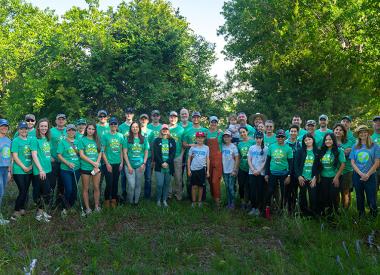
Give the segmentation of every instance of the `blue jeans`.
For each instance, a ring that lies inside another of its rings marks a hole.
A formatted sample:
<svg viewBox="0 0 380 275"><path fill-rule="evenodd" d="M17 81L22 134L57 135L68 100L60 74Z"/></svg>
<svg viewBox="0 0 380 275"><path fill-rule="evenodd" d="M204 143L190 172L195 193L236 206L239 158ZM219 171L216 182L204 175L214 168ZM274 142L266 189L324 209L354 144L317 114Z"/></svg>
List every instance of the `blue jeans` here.
<svg viewBox="0 0 380 275"><path fill-rule="evenodd" d="M172 177L170 173L164 173L155 171L156 179L156 195L157 201L166 201L168 197L168 192L171 179L171 177Z"/></svg>
<svg viewBox="0 0 380 275"><path fill-rule="evenodd" d="M2 199L5 193L5 188L7 183L8 173L8 167L0 167L0 209L1 207Z"/></svg>
<svg viewBox="0 0 380 275"><path fill-rule="evenodd" d="M77 196L77 188L76 181L80 181L79 180L80 176L80 171L79 169L73 172L74 171L64 170L62 168L61 172L61 176L64 186L64 208L68 209L72 207L75 203ZM77 179L75 181L74 175Z"/></svg>
<svg viewBox="0 0 380 275"><path fill-rule="evenodd" d="M125 169L122 169L120 173L121 180L121 184L122 194L123 197L126 196L127 190L127 185L126 187L127 180L125 172Z"/></svg>
<svg viewBox="0 0 380 275"><path fill-rule="evenodd" d="M231 205L234 203L235 193L235 189L236 177L231 175L231 173L228 174L224 173L223 174L223 179L225 184L227 201L227 205Z"/></svg>
<svg viewBox="0 0 380 275"><path fill-rule="evenodd" d="M377 214L376 196L377 192L376 190L377 186L375 173L374 175L373 173L366 182L360 180L360 176L355 172L353 172L353 184L356 192L357 208L360 216L365 214L364 197L364 193L372 216L376 216Z"/></svg>
<svg viewBox="0 0 380 275"><path fill-rule="evenodd" d="M151 186L152 164L152 159L150 158L148 158L145 166L144 179L144 196L146 199L150 199L151 195Z"/></svg>

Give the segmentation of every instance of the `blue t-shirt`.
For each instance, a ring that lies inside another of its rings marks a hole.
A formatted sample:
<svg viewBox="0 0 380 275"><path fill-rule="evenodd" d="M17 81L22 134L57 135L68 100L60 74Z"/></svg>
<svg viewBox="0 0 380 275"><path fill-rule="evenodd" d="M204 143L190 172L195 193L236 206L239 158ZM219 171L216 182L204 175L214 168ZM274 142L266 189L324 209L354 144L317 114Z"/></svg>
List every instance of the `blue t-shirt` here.
<svg viewBox="0 0 380 275"><path fill-rule="evenodd" d="M8 137L4 136L5 137L0 138L0 167L6 167L10 166L11 158L11 141Z"/></svg>
<svg viewBox="0 0 380 275"><path fill-rule="evenodd" d="M380 159L380 148L377 144L373 144L373 146L369 149L364 145L362 145L360 149L356 148L356 146L353 146L349 158L354 161L356 165L359 169L361 172L366 173L370 170L374 163L375 163L376 159Z"/></svg>

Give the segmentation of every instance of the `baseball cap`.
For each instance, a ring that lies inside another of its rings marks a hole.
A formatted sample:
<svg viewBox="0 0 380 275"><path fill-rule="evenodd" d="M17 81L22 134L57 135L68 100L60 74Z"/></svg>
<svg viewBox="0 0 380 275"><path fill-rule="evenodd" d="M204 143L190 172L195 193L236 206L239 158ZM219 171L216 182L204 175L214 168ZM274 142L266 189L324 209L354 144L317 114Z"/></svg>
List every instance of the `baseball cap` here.
<svg viewBox="0 0 380 275"><path fill-rule="evenodd" d="M149 116L148 115L144 113L145 114L141 114L140 117L140 119L143 118L149 119Z"/></svg>
<svg viewBox="0 0 380 275"><path fill-rule="evenodd" d="M87 124L87 123L86 119L82 118L81 118L77 120L76 125Z"/></svg>
<svg viewBox="0 0 380 275"><path fill-rule="evenodd" d="M160 111L158 110L153 110L151 113L152 117L154 115L160 115Z"/></svg>
<svg viewBox="0 0 380 275"><path fill-rule="evenodd" d="M164 129L169 129L169 126L166 124L162 124L161 129L161 130Z"/></svg>
<svg viewBox="0 0 380 275"><path fill-rule="evenodd" d="M27 129L28 127L27 123L25 121L21 121L18 125L18 129Z"/></svg>
<svg viewBox="0 0 380 275"><path fill-rule="evenodd" d="M323 114L319 116L319 120L324 119L324 120L328 120L328 116L324 114Z"/></svg>
<svg viewBox="0 0 380 275"><path fill-rule="evenodd" d="M109 124L113 124L114 123L118 124L118 121L116 117L111 117L109 121Z"/></svg>
<svg viewBox="0 0 380 275"><path fill-rule="evenodd" d="M283 129L279 129L278 131L277 129L276 136L277 137L285 137L286 135L284 130Z"/></svg>
<svg viewBox="0 0 380 275"><path fill-rule="evenodd" d="M0 119L0 126L5 126L3 125L9 126L8 120L4 119Z"/></svg>
<svg viewBox="0 0 380 275"><path fill-rule="evenodd" d="M73 124L68 124L66 127L66 131L71 130L72 129L76 131L76 126Z"/></svg>
<svg viewBox="0 0 380 275"><path fill-rule="evenodd" d="M27 114L25 117L25 121L28 120L35 120L35 116L32 114Z"/></svg>
<svg viewBox="0 0 380 275"><path fill-rule="evenodd" d="M316 125L316 121L314 120L307 120L306 125L314 125L315 126Z"/></svg>
<svg viewBox="0 0 380 275"><path fill-rule="evenodd" d="M170 116L177 116L178 118L178 113L175 111L171 111L169 115Z"/></svg>
<svg viewBox="0 0 380 275"><path fill-rule="evenodd" d="M99 110L97 114L98 118L101 114L104 114L106 117L108 115L106 111L104 110Z"/></svg>
<svg viewBox="0 0 380 275"><path fill-rule="evenodd" d="M225 135L232 136L232 135L231 131L227 130L225 130L223 134L223 137Z"/></svg>
<svg viewBox="0 0 380 275"><path fill-rule="evenodd" d="M56 119L62 118L66 119L66 115L61 113L59 114L57 114Z"/></svg>
<svg viewBox="0 0 380 275"><path fill-rule="evenodd" d="M256 131L254 135L254 138L264 138L264 134L260 131Z"/></svg>
<svg viewBox="0 0 380 275"><path fill-rule="evenodd" d="M205 133L203 132L196 132L196 137L205 137Z"/></svg>
<svg viewBox="0 0 380 275"><path fill-rule="evenodd" d="M375 121L380 120L380 116L375 116L373 119L373 121Z"/></svg>
<svg viewBox="0 0 380 275"><path fill-rule="evenodd" d="M219 122L218 118L215 116L211 116L209 119L210 122L214 121Z"/></svg>
<svg viewBox="0 0 380 275"><path fill-rule="evenodd" d="M133 114L134 112L134 108L132 107L128 107L125 109L125 113L129 113Z"/></svg>
<svg viewBox="0 0 380 275"><path fill-rule="evenodd" d="M348 115L344 116L343 116L341 120L344 120L345 119L351 122L352 122L352 117Z"/></svg>
<svg viewBox="0 0 380 275"><path fill-rule="evenodd" d="M201 117L199 116L201 116L200 112L196 111L195 110L192 114L192 117L197 116Z"/></svg>

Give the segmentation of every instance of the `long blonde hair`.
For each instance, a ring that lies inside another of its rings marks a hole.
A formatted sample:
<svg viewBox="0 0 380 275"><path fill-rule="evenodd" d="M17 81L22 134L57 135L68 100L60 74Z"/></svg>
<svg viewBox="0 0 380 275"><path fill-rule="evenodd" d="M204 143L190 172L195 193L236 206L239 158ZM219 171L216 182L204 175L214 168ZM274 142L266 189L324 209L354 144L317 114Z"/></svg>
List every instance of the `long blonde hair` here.
<svg viewBox="0 0 380 275"><path fill-rule="evenodd" d="M368 135L367 137L366 144L366 148L369 149L374 145L374 144L370 135L369 131L366 131ZM360 139L359 134L360 133L359 131L356 143L355 148L360 149L362 144Z"/></svg>

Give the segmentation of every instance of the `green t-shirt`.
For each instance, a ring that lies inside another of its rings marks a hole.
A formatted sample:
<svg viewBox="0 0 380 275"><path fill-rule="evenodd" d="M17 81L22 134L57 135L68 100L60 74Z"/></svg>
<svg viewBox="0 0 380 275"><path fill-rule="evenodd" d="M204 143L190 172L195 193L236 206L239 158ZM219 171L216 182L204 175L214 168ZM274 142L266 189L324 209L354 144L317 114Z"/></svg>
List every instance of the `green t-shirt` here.
<svg viewBox="0 0 380 275"><path fill-rule="evenodd" d="M102 140L102 138L105 133L109 133L110 131L110 127L108 123L107 123L103 126L99 124L96 125L97 134L99 138L99 140Z"/></svg>
<svg viewBox="0 0 380 275"><path fill-rule="evenodd" d="M17 153L18 157L25 167L29 167L32 165L31 144L31 138L29 138L29 137L25 140L19 137L17 137L12 141L11 148L11 153ZM31 171L25 173L23 169L14 161L13 162L13 174L30 174L33 172Z"/></svg>
<svg viewBox="0 0 380 275"><path fill-rule="evenodd" d="M219 133L219 130L218 130L211 132L208 128L207 131L206 136L207 140L212 139L217 139L218 141L220 151L222 151L222 142L223 132Z"/></svg>
<svg viewBox="0 0 380 275"><path fill-rule="evenodd" d="M128 124L126 122L122 123L119 127L119 131L124 137L128 137L130 128L130 124Z"/></svg>
<svg viewBox="0 0 380 275"><path fill-rule="evenodd" d="M121 158L120 156L124 139L123 135L121 133L117 132L113 134L110 132L106 132L102 137L101 143L103 148L103 151L107 159L110 164L120 164L121 162Z"/></svg>
<svg viewBox="0 0 380 275"><path fill-rule="evenodd" d="M160 131L162 126L163 125L159 124L155 126L153 124L149 124L148 123L147 128L151 130L151 132L148 137L148 140L151 147L152 145L152 144L155 138L159 137Z"/></svg>
<svg viewBox="0 0 380 275"><path fill-rule="evenodd" d="M197 132L201 132L205 133L206 136L208 131L206 128L202 127L197 128L191 127L184 133L183 141L185 141L189 144L194 144L196 143L196 139L195 136Z"/></svg>
<svg viewBox="0 0 380 275"><path fill-rule="evenodd" d="M149 138L152 132L149 128L146 128L144 131L142 128L141 132L144 137L147 141L149 144ZM151 151L149 148L148 153L148 159L151 158Z"/></svg>
<svg viewBox="0 0 380 275"><path fill-rule="evenodd" d="M293 152L290 146L286 144L282 145L280 145L276 143L270 146L268 150L268 154L271 158L270 165L270 171L289 171L288 159L294 158L293 157Z"/></svg>
<svg viewBox="0 0 380 275"><path fill-rule="evenodd" d="M352 143L353 144L357 143L356 142L356 139L351 130L348 130L347 133L347 137L348 141Z"/></svg>
<svg viewBox="0 0 380 275"><path fill-rule="evenodd" d="M83 150L84 155L88 157L92 161L96 162L99 156L99 154L97 146L96 141L85 136L80 140L78 144L78 148L79 150ZM87 171L92 171L94 167L88 162L82 159L80 159L80 161L81 169Z"/></svg>
<svg viewBox="0 0 380 275"><path fill-rule="evenodd" d="M35 138L36 136L36 130L34 127L32 130L28 131L28 133L27 137L30 138ZM17 130L14 135L14 139L15 138L19 136L19 134Z"/></svg>
<svg viewBox="0 0 380 275"><path fill-rule="evenodd" d="M57 156L57 149L58 145L61 140L65 139L66 135L66 128L60 130L55 127L54 127L50 129L50 137L51 153L51 157L52 157L57 161L58 161Z"/></svg>
<svg viewBox="0 0 380 275"><path fill-rule="evenodd" d="M58 145L57 152L57 154L61 154L62 157L67 161L74 164L75 165L74 170L79 170L80 166L79 154L77 154L76 150L78 150L78 140L74 139L73 143L69 142L67 139L63 139ZM62 162L61 161L60 167L62 170L71 171L73 170L68 166Z"/></svg>
<svg viewBox="0 0 380 275"><path fill-rule="evenodd" d="M373 135L371 137L374 143L377 143L380 147L380 134L378 133L373 133Z"/></svg>
<svg viewBox="0 0 380 275"><path fill-rule="evenodd" d="M319 129L318 128L315 132L315 134L321 136L322 140L326 134L329 133L333 133L333 132L332 130L327 128L326 131L323 132Z"/></svg>
<svg viewBox="0 0 380 275"><path fill-rule="evenodd" d="M192 128L193 124L191 121L187 121L189 122L187 124L185 128L185 125L184 127L181 121L180 125L184 130L185 131L186 131L191 128Z"/></svg>
<svg viewBox="0 0 380 275"><path fill-rule="evenodd" d="M328 177L330 178L335 177L336 174L341 163L345 163L346 159L344 155L344 154L343 150L339 149L338 148L339 154L339 163L338 168L335 168L333 164L334 164L334 156L331 151L332 150L328 149L325 154L322 158L321 160L322 166L321 176L324 177Z"/></svg>
<svg viewBox="0 0 380 275"><path fill-rule="evenodd" d="M248 158L248 152L250 147L254 144L253 140L250 140L250 139L246 141L240 141L238 144L238 149L240 157L240 161L239 168L240 169L247 172L249 171Z"/></svg>
<svg viewBox="0 0 380 275"><path fill-rule="evenodd" d="M312 169L314 161L315 158L314 153L312 149L310 150L307 149L307 153L304 164L302 175L306 180L311 180L312 178Z"/></svg>
<svg viewBox="0 0 380 275"><path fill-rule="evenodd" d="M144 140L143 144L140 144L140 139L138 138L134 138L133 143L129 143L127 138L124 140L123 147L127 149L127 153L129 162L133 169L137 169L138 168L143 164L145 151L148 150L149 152L149 144L147 138L144 138Z"/></svg>
<svg viewBox="0 0 380 275"><path fill-rule="evenodd" d="M342 174L345 174L349 172L352 172L353 170L351 163L351 160L349 158L349 153L346 157L345 168L343 170ZM339 147L344 153L344 150L348 148L352 148L353 147L355 143L350 140L347 140L347 142L343 144L340 144Z"/></svg>
<svg viewBox="0 0 380 275"><path fill-rule="evenodd" d="M79 140L83 138L84 134L82 134L77 131L75 137L76 140Z"/></svg>
<svg viewBox="0 0 380 275"><path fill-rule="evenodd" d="M268 147L269 149L269 146L277 142L276 136L274 133L273 135L269 137L265 134L264 137L264 145Z"/></svg>
<svg viewBox="0 0 380 275"><path fill-rule="evenodd" d="M170 128L170 136L175 140L176 144L176 152L175 156L176 158L181 155L182 149L182 140L184 132L184 130L181 126L177 125L173 128Z"/></svg>
<svg viewBox="0 0 380 275"><path fill-rule="evenodd" d="M50 173L52 171L51 158L51 149L50 144L46 137L40 139L36 138L31 139L31 150L37 152L37 156L43 171L46 173ZM39 171L37 166L33 162L33 175L39 175Z"/></svg>
<svg viewBox="0 0 380 275"><path fill-rule="evenodd" d="M169 158L169 144L168 139L162 139L162 147L161 145L162 157L163 161L166 162ZM169 168L162 168L161 171L163 173L169 173Z"/></svg>

